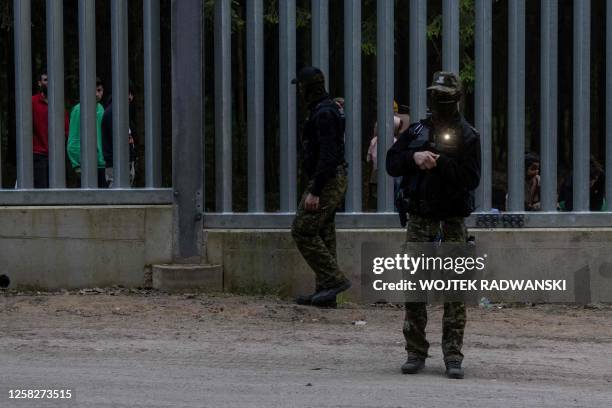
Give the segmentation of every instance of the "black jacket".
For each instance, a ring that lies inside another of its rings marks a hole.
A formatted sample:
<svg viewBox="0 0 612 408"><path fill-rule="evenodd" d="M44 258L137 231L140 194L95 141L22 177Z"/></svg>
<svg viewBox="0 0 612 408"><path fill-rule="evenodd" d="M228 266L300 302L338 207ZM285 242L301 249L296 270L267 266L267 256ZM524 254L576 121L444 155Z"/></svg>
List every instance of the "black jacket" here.
<svg viewBox="0 0 612 408"><path fill-rule="evenodd" d="M102 141L102 146L103 154L107 169L108 168L113 167L113 127L112 102L107 105L104 113L101 125ZM132 144L129 145L129 161L136 161L136 155L135 146ZM132 137L135 138L135 132L132 120L132 104L129 104L130 114L129 127Z"/></svg>
<svg viewBox="0 0 612 408"><path fill-rule="evenodd" d="M318 196L329 179L335 177L337 167L345 163L344 158L344 116L337 105L330 97L326 97L312 104L308 120L304 123L302 138L302 150L303 170L313 183L310 193Z"/></svg>
<svg viewBox="0 0 612 408"><path fill-rule="evenodd" d="M403 133L388 151L386 159L386 167L388 174L394 177L402 177L402 189L409 198L408 212L432 218L440 219L451 216L467 216L474 210L474 198L473 191L479 186L481 170L481 147L479 134L462 116L458 116L452 126L456 131L456 141L452 150L442 149L434 143L435 128L430 118L413 124ZM420 170L412 158L417 151L431 151L440 155L434 168L430 170Z"/></svg>

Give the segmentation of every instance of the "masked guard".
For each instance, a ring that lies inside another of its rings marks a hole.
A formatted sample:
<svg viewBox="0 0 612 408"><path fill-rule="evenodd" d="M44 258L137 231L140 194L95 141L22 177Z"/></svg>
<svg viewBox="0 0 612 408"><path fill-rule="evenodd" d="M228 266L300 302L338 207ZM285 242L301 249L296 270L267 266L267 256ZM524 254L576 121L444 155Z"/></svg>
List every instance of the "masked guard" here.
<svg viewBox="0 0 612 408"><path fill-rule="evenodd" d="M297 297L297 303L322 307L336 307L336 296L351 287L351 283L339 268L337 260L336 247L335 215L338 208L342 203L347 189L347 165L344 159L344 114L339 104L330 97L325 88L325 79L322 71L315 67L304 67L292 82L297 85L300 100L308 109L308 118L304 125L302 136L302 168L309 180L308 185L302 196L292 227L292 235L300 252L316 275L316 288L314 294Z"/></svg>
<svg viewBox="0 0 612 408"><path fill-rule="evenodd" d="M479 134L465 119L458 109L462 93L461 82L456 74L449 72L435 72L432 85L428 89L428 103L431 113L429 117L411 125L388 151L386 159L386 168L389 176L402 177L401 192L397 210L408 214L407 227L407 242L431 242L442 235L444 241L466 243L467 235L464 219L474 210L474 191L480 183L481 151ZM461 366L463 358L462 348L466 318L465 304L461 302L446 302L444 306L442 348L448 378L464 378L464 372ZM401 371L406 374L418 373L424 366L429 347L425 334L427 319L426 303L407 303L403 330L408 358Z"/></svg>

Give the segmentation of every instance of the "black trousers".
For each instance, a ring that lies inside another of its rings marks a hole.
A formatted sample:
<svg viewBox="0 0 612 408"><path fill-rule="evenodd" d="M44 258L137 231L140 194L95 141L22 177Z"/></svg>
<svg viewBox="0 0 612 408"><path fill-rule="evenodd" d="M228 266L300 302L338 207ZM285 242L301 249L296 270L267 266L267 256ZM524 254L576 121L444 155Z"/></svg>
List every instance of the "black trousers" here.
<svg viewBox="0 0 612 408"><path fill-rule="evenodd" d="M47 155L35 154L33 156L33 174L34 188L49 188L49 160Z"/></svg>
<svg viewBox="0 0 612 408"><path fill-rule="evenodd" d="M106 180L105 173L105 169L103 168L98 168L97 170L97 174L98 188L104 189L108 188L108 184ZM70 176L74 178L74 188L81 188L81 173L79 172L75 172L73 168L72 172L73 174L74 175Z"/></svg>

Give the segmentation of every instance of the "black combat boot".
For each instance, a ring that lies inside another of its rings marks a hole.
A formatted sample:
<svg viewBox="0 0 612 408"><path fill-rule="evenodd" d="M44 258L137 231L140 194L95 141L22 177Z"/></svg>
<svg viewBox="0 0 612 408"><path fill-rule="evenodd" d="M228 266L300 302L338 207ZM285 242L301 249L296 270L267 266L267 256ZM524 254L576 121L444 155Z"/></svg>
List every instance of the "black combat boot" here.
<svg viewBox="0 0 612 408"><path fill-rule="evenodd" d="M464 377L464 371L461 366L461 361L459 360L449 360L445 362L446 368L446 374L448 378L455 379L463 379Z"/></svg>
<svg viewBox="0 0 612 408"><path fill-rule="evenodd" d="M333 301L319 302L313 305L313 297L322 290L317 286L315 293L308 295L301 295L296 298L295 301L298 305L304 305L315 306L323 308L336 308L337 304L334 297Z"/></svg>
<svg viewBox="0 0 612 408"><path fill-rule="evenodd" d="M295 301L298 305L312 305L312 299L316 293L315 291L315 293L308 295L301 295L296 298Z"/></svg>
<svg viewBox="0 0 612 408"><path fill-rule="evenodd" d="M401 369L403 374L415 374L422 370L425 366L425 358L424 358L413 353L408 353L408 357L406 362L402 365Z"/></svg>
<svg viewBox="0 0 612 408"><path fill-rule="evenodd" d="M312 299L315 295L316 294L312 294L310 295L306 295L298 296L295 301L299 305L303 305L314 306L322 308L336 308L337 306L336 300L327 301L314 303L313 304Z"/></svg>
<svg viewBox="0 0 612 408"><path fill-rule="evenodd" d="M336 304L336 296L343 291L347 290L351 287L351 283L347 278L343 282L333 287L324 289L318 292L312 297L311 301L314 306L326 307L322 305L333 303Z"/></svg>
<svg viewBox="0 0 612 408"><path fill-rule="evenodd" d="M322 289L318 284L315 288L315 289L314 293L307 295L301 295L296 298L295 301L298 305L312 305L312 298Z"/></svg>

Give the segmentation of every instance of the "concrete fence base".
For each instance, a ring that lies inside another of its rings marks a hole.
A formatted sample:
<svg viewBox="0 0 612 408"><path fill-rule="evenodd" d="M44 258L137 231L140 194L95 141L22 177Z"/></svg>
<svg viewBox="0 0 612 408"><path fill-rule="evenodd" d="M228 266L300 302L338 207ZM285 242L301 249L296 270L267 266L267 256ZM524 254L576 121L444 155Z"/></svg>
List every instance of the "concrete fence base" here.
<svg viewBox="0 0 612 408"><path fill-rule="evenodd" d="M536 297L538 302L612 302L612 228L569 229L481 229L470 231L476 238L476 242L486 242L487 246L496 249L497 254L506 254L507 260L494 274L495 279L566 279L569 286L580 286L579 300L573 291L562 293L543 292ZM228 291L276 293L285 296L312 292L314 288L314 276L296 248L289 230L246 230L211 230L207 232L207 254L209 262L222 264L224 269L224 289ZM394 248L405 239L405 231L399 229L354 229L337 231L337 251L340 267L353 282L353 287L344 295L347 300L359 301L361 289L362 244L372 242L385 243ZM512 302L521 300L520 294L514 293L495 300ZM519 259L513 258L514 249L527 247L529 251L522 251L523 257Z"/></svg>
<svg viewBox="0 0 612 408"><path fill-rule="evenodd" d="M12 287L47 290L120 285L127 287L144 286L146 274L150 278L152 266L172 263L172 206L84 206L80 207L0 207L0 273L10 276ZM263 293L292 296L314 290L314 276L295 247L289 229L238 229L224 230L205 230L204 262L221 266L208 271L209 289L227 291L247 293ZM590 302L612 302L612 228L557 229L497 229L472 231L478 242L485 241L498 247L531 246L533 250L528 258L508 263L517 279L533 278L534 272L557 279L568 278L588 286ZM361 229L337 230L337 249L340 266L354 283L353 288L344 296L349 300L360 301L361 247L364 242L386 242L393 246L405 240L405 231L398 229ZM174 286L181 277L166 270L165 274L157 272L158 283L167 278ZM572 276L560 276L562 270L574 271ZM182 284L191 285L188 273Z"/></svg>
<svg viewBox="0 0 612 408"><path fill-rule="evenodd" d="M145 272L154 264L169 263L172 257L172 206L84 206L78 207L0 207L0 272L10 276L13 287L49 289L93 287L120 285L127 287L143 286Z"/></svg>

